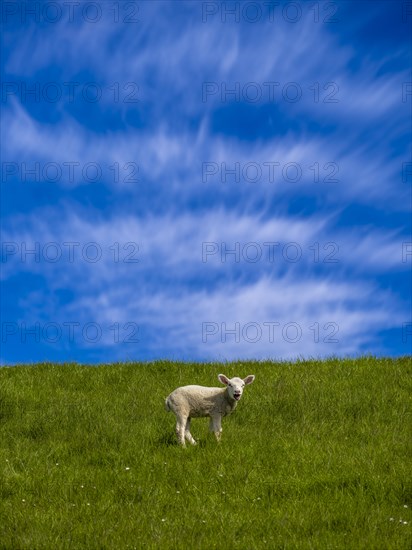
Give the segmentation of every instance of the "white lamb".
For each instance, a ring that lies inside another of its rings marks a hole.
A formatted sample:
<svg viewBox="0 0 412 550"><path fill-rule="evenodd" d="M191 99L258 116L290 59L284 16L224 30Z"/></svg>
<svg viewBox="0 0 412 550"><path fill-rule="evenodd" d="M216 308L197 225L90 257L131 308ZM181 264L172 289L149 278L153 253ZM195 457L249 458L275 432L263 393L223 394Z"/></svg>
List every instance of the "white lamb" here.
<svg viewBox="0 0 412 550"><path fill-rule="evenodd" d="M222 417L231 413L236 407L242 395L245 385L251 384L255 380L255 375L249 375L244 379L236 377L229 379L223 374L218 374L219 381L224 384L227 388L208 387L193 385L183 386L176 389L166 398L165 403L166 411L173 411L177 418L176 431L178 442L185 447L185 439L193 445L197 444L190 432L190 426L191 418L198 417L210 417L210 430L213 431L218 441L220 440L222 430L221 423Z"/></svg>

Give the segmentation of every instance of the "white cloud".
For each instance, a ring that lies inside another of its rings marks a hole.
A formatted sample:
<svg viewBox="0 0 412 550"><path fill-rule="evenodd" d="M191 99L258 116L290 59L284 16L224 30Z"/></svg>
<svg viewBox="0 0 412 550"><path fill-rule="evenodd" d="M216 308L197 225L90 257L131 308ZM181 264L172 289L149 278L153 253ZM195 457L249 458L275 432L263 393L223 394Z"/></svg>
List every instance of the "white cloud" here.
<svg viewBox="0 0 412 550"><path fill-rule="evenodd" d="M80 323L97 322L106 327L106 337L100 344L114 348L113 353L119 353L108 329L114 323L136 323L141 329L141 347L155 355L203 358L248 358L313 356L329 354L353 354L374 345L380 348L375 336L379 331L400 326L406 315L399 297L369 281L362 281L362 277L403 267L400 259L397 234L369 233L358 243L356 233L341 236L338 264L315 264L309 246L330 234L324 220L280 218L265 220L256 215L239 215L221 210L197 216L193 214L172 215L90 221L71 211L61 218L45 213L30 218L23 232L16 219L14 230L5 233L5 240L33 249L36 240L42 250L47 242L59 243L63 251L63 258L56 263L47 261L47 254L54 255L54 248L40 254L38 264L32 258L22 265L20 252L2 266L5 280L18 271L27 271L44 277L47 289L21 293L18 304L26 322L47 321L62 323L73 321ZM202 262L202 244L204 240L220 245L224 240L232 250L234 243L278 241L298 242L305 254L298 263L285 261L278 248L275 262L248 263L244 257L237 263L230 255L223 264L219 253ZM103 252L102 259L95 263L86 260L81 251L88 242L96 242ZM138 263L124 263L122 245L128 242L139 242ZM223 322L232 330L238 326L239 342L229 335L222 343ZM73 262L69 262L67 248L62 247L62 242L78 242ZM76 300L61 303L57 296L61 289L72 292ZM113 245L120 242L120 261L114 261ZM259 340L251 343L256 330L262 331ZM125 346L131 352L139 354L139 347ZM217 330L216 334L201 333L204 329ZM335 335L339 342L328 342ZM270 328L267 323L278 323ZM80 346L89 344L80 340Z"/></svg>
<svg viewBox="0 0 412 550"><path fill-rule="evenodd" d="M95 134L68 117L58 124L47 126L35 121L22 107L15 103L12 110L5 110L2 128L4 165L18 162L22 174L22 162L33 171L36 162L40 164L40 180L54 177L54 169L44 172L49 164L58 163L62 178L50 184L73 187L87 183L95 176L95 171L85 172L86 167L97 163L101 171L100 182L120 191L126 188L139 195L142 186L133 180L153 182L165 192L173 192L183 204L191 198L209 192L230 195L250 204L263 198L269 202L274 195L293 196L297 190L322 195L329 205L350 198L364 204L379 206L390 204L391 208L403 211L407 208L408 189L402 183L400 174L401 160L396 158L389 159L383 154L376 156L373 146L367 143L350 146L348 142L307 135L280 137L247 145L220 137L213 138L206 119L194 135L189 132L173 133L162 125L148 130ZM240 177L238 183L229 174L226 184L222 184L225 170L233 170L237 164ZM297 165L301 174L299 181L293 181L294 169L287 171L289 163ZM255 169L246 170L249 162L258 166L261 175L255 184ZM207 171L211 166L218 171L211 177ZM6 183L13 180L13 176L6 175ZM115 178L115 162L118 167L116 172L120 185ZM277 163L270 169L268 163ZM329 179L338 180L331 184ZM19 171L17 178L22 177Z"/></svg>
<svg viewBox="0 0 412 550"><path fill-rule="evenodd" d="M106 10L101 21L95 24L84 22L76 27L66 19L45 29L31 27L6 60L6 70L22 79L36 76L55 64L61 68L61 81L79 80L78 72L93 70L91 78L104 87L117 83L135 82L139 85L141 101L137 104L118 102L114 106L112 93L102 95L102 108L116 107L126 129L97 133L73 118L61 108L59 123L43 124L29 115L25 108L10 98L4 110L2 127L3 157L6 162L79 162L81 166L94 161L104 167L102 182L113 183L113 164L138 163L143 180L147 175L164 189L172 190L186 202L200 193L201 163L205 161L235 163L279 161L282 166L289 162L302 163L307 179L314 176L308 167L317 162L321 168L331 161L339 166L339 184L314 186L313 191L330 203L351 200L380 207L390 201L390 207L404 212L408 192L399 175L402 158L394 156L387 144L397 138L401 129L406 131L408 102L402 103L402 82L409 80L406 72L380 74L381 68L388 65L389 58L375 59L365 57L359 70L351 70L351 63L359 54L352 46L341 42L339 33L331 32L327 25L315 24L308 11L298 24L289 24L279 17L274 24L238 25L202 23L201 7L186 2L178 11L172 4L152 2L139 5L139 24L114 24L112 11ZM291 130L285 135L278 136L276 114L273 121L273 136L247 143L214 133L211 122L215 109L227 107L219 94L202 102L202 84L208 81L227 84L230 89L237 81L242 87L249 82L255 82L264 90L264 82L278 82L275 105L283 117L317 123L321 132L306 131L305 124L296 132ZM232 190L245 202L264 200L269 203L273 194L292 195L299 186L281 183L275 186L254 186L252 198L249 187ZM143 112L150 110L150 124L138 129L127 126L125 113L134 109ZM282 87L293 81L302 89L302 100L296 103L289 103L282 98ZM323 88L331 82L338 84L337 103L324 103L332 88ZM61 185L71 187L85 182L82 176L70 181L64 168ZM320 101L314 102L314 82L319 83ZM176 110L182 128L171 116ZM192 128L189 123L193 117L197 122ZM373 130L374 141L367 137ZM323 127L330 128L322 137Z"/></svg>
<svg viewBox="0 0 412 550"><path fill-rule="evenodd" d="M17 272L39 275L46 285L41 290L22 289L17 299L19 309L32 319L140 323L145 346L151 354L206 358L261 357L356 353L373 344L378 351L377 333L400 324L406 312L399 298L372 281L379 275L406 270L401 257L404 231L369 228L340 230L339 215L350 203L403 214L409 207L409 188L401 183L401 151L394 155L394 144L406 127L405 109L411 104L401 102L401 86L408 74L383 71L390 60L365 58L357 71L350 64L360 56L350 44L343 45L338 34L307 18L298 24L227 25L202 23L199 3L184 3L180 14L173 3L142 2L139 25L116 24L107 19L97 24L70 25L67 21L43 29L30 27L6 60L6 70L20 80L37 78L53 67L60 67L60 81L95 79L102 87L136 81L141 91L139 104L113 103L113 95L106 94L98 107L116 109L124 129L97 131L69 114L65 104L56 105L57 123L40 122L15 98L9 98L2 123L3 163L80 163L98 163L103 169L102 183L114 197L112 206L103 213L62 202L24 216L6 215L2 241L16 243L20 250L2 266L2 279L8 283ZM251 143L213 130L215 111L228 107L219 94L202 102L202 83L237 84L279 82L272 123L273 133ZM221 261L221 242L230 248L252 242L261 246L268 242L297 243L305 255L295 263L278 254L275 261ZM274 182L235 180L222 183L221 172L202 182L202 165L206 161L230 167L279 162ZM257 323L266 334L257 342L220 340L222 323ZM62 249L62 261L21 262L21 243L31 248L38 242L43 256L46 243L56 243ZM137 163L140 183L115 182L111 166ZM313 247L316 242L322 255L327 242L339 245L338 264L314 262ZM292 103L282 98L282 86L295 81L304 94L300 102ZM278 177L287 163L297 163L304 173L297 183ZM291 207L309 197L312 201L312 218L289 214ZM92 241L101 248L103 258L95 264L84 257L83 245ZM281 330L290 323L298 323L303 333L297 342L289 342ZM65 192L86 182L82 176L70 180L66 172L60 181L49 185L61 186ZM218 323L219 333L202 342L202 322ZM126 254L137 250L120 248L127 243L138 243L138 263L123 263ZM330 81L339 85L338 103L324 103ZM336 183L322 181L328 162L339 167ZM127 116L134 112L149 117L139 128L127 124ZM218 244L218 252L202 262L202 246L206 242ZM265 322L279 322L280 335L271 343ZM61 303L56 294L61 290L73 291L74 300ZM325 342L331 328L337 324L339 343ZM76 242L74 262L67 261L67 242ZM150 207L144 215L131 212L146 199ZM320 101L314 101L313 83L319 82ZM319 164L320 181L314 181L313 164ZM319 323L319 343L316 338L314 323ZM113 254L121 254L118 262L113 261Z"/></svg>
<svg viewBox="0 0 412 550"><path fill-rule="evenodd" d="M140 326L142 338L140 345L141 349L149 350L157 357L176 355L181 358L213 359L262 358L276 357L289 358L330 355L355 354L368 349L382 350L375 336L377 331L400 325L403 319L399 312L399 304L388 295L361 284L336 283L332 281L278 279L274 280L266 277L254 283L243 286L226 282L215 289L198 291L186 289L181 292L159 290L153 293L142 294L138 286L134 289L119 288L110 290L94 299L85 297L80 300L77 320L82 323L98 318L100 323L108 326L116 321L124 325L130 321ZM131 354L139 355L139 345L129 346Z"/></svg>

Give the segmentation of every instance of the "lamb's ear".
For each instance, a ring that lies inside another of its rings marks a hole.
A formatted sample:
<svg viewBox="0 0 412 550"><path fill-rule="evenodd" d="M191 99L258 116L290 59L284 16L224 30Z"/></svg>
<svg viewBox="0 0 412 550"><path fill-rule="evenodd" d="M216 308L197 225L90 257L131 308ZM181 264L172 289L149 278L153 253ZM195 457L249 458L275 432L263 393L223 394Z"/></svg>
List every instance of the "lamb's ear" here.
<svg viewBox="0 0 412 550"><path fill-rule="evenodd" d="M223 374L219 374L218 377L219 380L222 384L227 385L229 384L229 379Z"/></svg>
<svg viewBox="0 0 412 550"><path fill-rule="evenodd" d="M248 375L244 380L245 385L251 384L254 380L255 379L255 375Z"/></svg>

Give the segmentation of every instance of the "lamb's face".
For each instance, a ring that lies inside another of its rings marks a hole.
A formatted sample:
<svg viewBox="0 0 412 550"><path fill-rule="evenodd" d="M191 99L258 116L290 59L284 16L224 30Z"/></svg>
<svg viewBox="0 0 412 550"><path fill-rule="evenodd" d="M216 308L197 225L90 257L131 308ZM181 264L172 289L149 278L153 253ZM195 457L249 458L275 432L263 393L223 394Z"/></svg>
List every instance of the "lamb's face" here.
<svg viewBox="0 0 412 550"><path fill-rule="evenodd" d="M229 380L225 375L221 374L218 377L220 382L221 382L227 386L228 393L230 398L238 402L241 398L245 385L253 382L255 376L250 375L243 380L241 378L235 377Z"/></svg>
<svg viewBox="0 0 412 550"><path fill-rule="evenodd" d="M245 385L242 379L236 377L231 379L230 378L228 385L227 385L230 398L235 399L233 400L239 401L242 395L243 391Z"/></svg>

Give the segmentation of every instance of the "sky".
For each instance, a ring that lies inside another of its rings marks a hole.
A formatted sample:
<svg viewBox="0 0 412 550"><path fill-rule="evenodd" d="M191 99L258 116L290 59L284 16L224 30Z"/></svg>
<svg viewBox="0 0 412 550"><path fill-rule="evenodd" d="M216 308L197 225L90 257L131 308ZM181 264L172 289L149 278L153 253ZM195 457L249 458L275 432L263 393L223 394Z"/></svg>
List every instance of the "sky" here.
<svg viewBox="0 0 412 550"><path fill-rule="evenodd" d="M268 1L208 2L196 1L93 1L4 1L1 6L2 37L1 72L1 364L74 361L87 364L107 362L166 359L190 361L275 360L372 355L393 357L412 353L411 117L412 105L411 49L412 3L397 1L276 2Z"/></svg>

